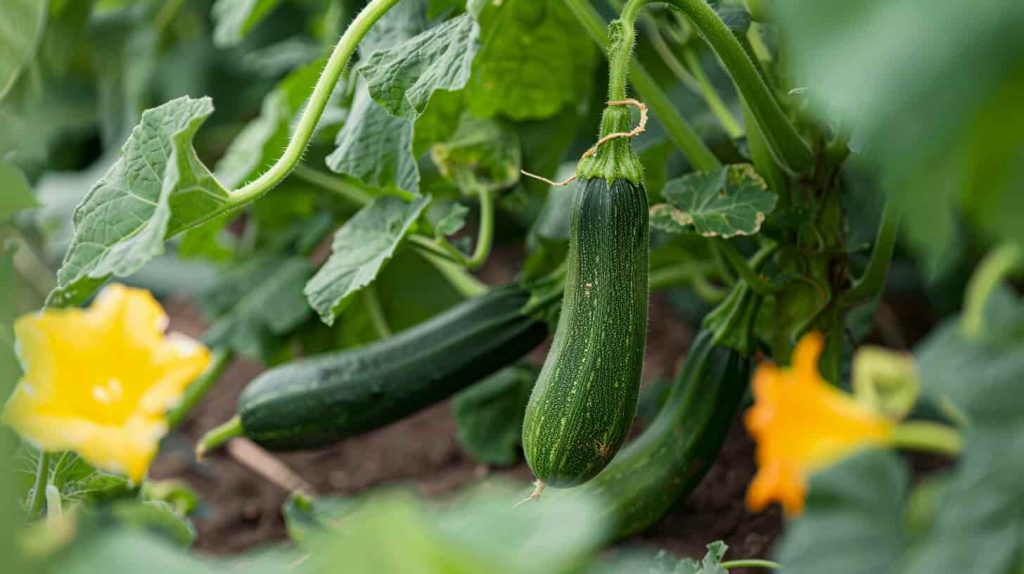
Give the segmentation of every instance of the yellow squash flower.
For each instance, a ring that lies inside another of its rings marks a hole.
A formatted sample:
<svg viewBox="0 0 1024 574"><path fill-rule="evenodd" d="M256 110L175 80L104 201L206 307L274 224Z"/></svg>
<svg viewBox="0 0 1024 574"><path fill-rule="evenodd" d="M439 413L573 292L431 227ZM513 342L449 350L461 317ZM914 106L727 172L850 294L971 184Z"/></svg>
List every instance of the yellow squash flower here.
<svg viewBox="0 0 1024 574"><path fill-rule="evenodd" d="M207 368L211 355L204 346L180 334L164 335L169 319L151 293L114 284L107 287L88 309L50 309L20 318L15 325L19 355L25 371L5 409L4 422L45 451L73 450L95 467L127 475L135 484L142 480L167 429L166 412L179 402L188 385Z"/></svg>
<svg viewBox="0 0 1024 574"><path fill-rule="evenodd" d="M778 500L788 514L795 515L803 511L808 474L825 467L863 447L887 443L892 437L894 422L859 404L850 396L827 383L820 375L817 365L823 346L823 337L816 332L802 337L795 350L791 367L781 369L770 363L759 365L753 380L754 405L746 414L746 426L757 442L757 461L759 469L748 490L747 502L750 509L759 510Z"/></svg>

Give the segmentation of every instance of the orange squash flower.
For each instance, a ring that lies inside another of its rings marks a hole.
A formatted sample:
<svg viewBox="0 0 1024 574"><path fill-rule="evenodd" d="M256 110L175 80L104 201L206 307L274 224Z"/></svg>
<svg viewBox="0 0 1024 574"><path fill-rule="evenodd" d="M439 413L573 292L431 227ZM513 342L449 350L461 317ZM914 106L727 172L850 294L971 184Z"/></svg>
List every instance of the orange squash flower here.
<svg viewBox="0 0 1024 574"><path fill-rule="evenodd" d="M756 440L758 472L747 491L747 505L754 510L761 510L774 501L780 502L788 515L796 515L803 511L808 475L837 461L866 446L886 444L891 439L895 423L855 401L852 397L827 383L820 375L817 365L823 346L823 337L818 333L810 333L802 338L795 349L791 368L780 368L768 362L759 366L753 378L754 405L746 414L746 426Z"/></svg>
<svg viewBox="0 0 1024 574"><path fill-rule="evenodd" d="M107 287L88 309L50 309L20 318L15 325L19 355L25 371L7 404L2 418L22 436L47 452L73 450L95 467L127 475L132 482L140 483L157 451L159 442L167 431L167 411L179 402L188 385L209 366L210 353L203 345L180 334L164 335L169 319L149 292L114 284Z"/></svg>

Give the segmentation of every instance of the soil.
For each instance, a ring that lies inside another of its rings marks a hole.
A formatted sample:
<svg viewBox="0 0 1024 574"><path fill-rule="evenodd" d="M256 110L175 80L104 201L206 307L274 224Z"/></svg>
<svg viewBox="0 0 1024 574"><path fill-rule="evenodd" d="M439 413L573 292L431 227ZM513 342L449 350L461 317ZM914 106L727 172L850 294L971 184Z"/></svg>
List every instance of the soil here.
<svg viewBox="0 0 1024 574"><path fill-rule="evenodd" d="M280 510L289 493L240 464L222 450L197 463L191 451L199 435L234 415L237 397L247 382L262 370L258 363L237 359L190 417L168 440L151 473L157 479L176 478L186 480L204 502L193 518L198 531L197 550L213 554L230 554L286 538ZM274 454L277 458L310 484L318 494L352 495L382 484L406 483L427 496L444 495L490 471L465 454L456 440L456 427L447 403L439 404L397 423L328 448L298 453ZM658 524L622 544L668 550L678 556L703 556L707 542L722 539L730 546L730 558L767 557L781 530L781 517L776 509L753 515L744 508L744 492L754 473L753 445L738 422L731 431L721 454L702 484ZM648 353L645 362L645 379L672 376L683 350L688 347L693 333L660 297L652 299ZM186 300L168 301L173 329L195 336L202 333L202 320ZM523 464L495 472L527 482L531 476L527 467ZM542 348L530 356L542 361Z"/></svg>

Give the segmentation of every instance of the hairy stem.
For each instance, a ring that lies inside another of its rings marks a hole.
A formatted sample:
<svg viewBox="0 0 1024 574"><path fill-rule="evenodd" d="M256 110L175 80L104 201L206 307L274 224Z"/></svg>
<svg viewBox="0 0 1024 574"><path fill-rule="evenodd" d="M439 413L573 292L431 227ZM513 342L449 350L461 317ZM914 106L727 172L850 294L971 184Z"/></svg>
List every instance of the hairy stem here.
<svg viewBox="0 0 1024 574"><path fill-rule="evenodd" d="M266 172L250 183L231 193L231 204L237 206L245 204L261 196L279 184L295 167L299 162L327 105L330 95L359 43L374 24L400 0L371 0L355 18L339 40L316 84L303 113L287 146L282 155Z"/></svg>
<svg viewBox="0 0 1024 574"><path fill-rule="evenodd" d="M34 518L41 512L44 506L45 498L45 490L48 482L49 470L49 453L41 450L33 486L32 497L29 503L29 518Z"/></svg>
<svg viewBox="0 0 1024 574"><path fill-rule="evenodd" d="M672 6L683 12L698 30L720 59L761 128L772 152L783 165L797 173L809 171L813 166L813 157L809 148L786 116L770 89L739 42L714 10L703 0L665 0Z"/></svg>
<svg viewBox="0 0 1024 574"><path fill-rule="evenodd" d="M634 59L630 68L631 82L639 97L647 104L663 125L669 138L698 171L712 171L721 167L721 163L696 133L692 127L675 108L669 98L642 65ZM595 42L603 49L607 49L606 24L602 17L588 0L565 0L566 4L580 23Z"/></svg>

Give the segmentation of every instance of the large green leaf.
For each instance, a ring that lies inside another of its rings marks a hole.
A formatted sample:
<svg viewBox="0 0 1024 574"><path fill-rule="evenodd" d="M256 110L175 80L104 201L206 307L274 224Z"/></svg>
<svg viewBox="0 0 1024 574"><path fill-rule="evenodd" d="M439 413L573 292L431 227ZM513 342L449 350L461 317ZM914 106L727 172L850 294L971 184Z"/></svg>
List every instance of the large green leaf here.
<svg viewBox="0 0 1024 574"><path fill-rule="evenodd" d="M164 251L164 239L188 227L230 209L228 193L201 162L192 147L192 138L213 109L210 99L182 97L147 111L121 150L121 156L87 195L76 209L74 217L75 236L58 273L58 286L50 295L50 304L69 305L80 303L111 275L124 277L138 270L149 260Z"/></svg>
<svg viewBox="0 0 1024 574"><path fill-rule="evenodd" d="M857 454L830 468L813 475L807 496L805 513L789 525L778 551L779 559L788 574L861 574L866 573L879 574L894 573L907 541L902 525L903 509L909 477L907 467L890 451L872 450Z"/></svg>
<svg viewBox="0 0 1024 574"><path fill-rule="evenodd" d="M383 189L399 189L418 195L420 177L416 159L413 155L413 120L393 116L373 100L364 84L357 90L347 121L337 135L336 148L326 159L327 166L334 172L354 177L369 185Z"/></svg>
<svg viewBox="0 0 1024 574"><path fill-rule="evenodd" d="M474 63L473 72L467 89L470 109L475 115L482 117L504 116L516 120L547 118L556 114L565 106L577 104L590 87L596 52L593 43L568 10L562 0L506 0L502 2L483 2L478 18L481 28L482 45Z"/></svg>
<svg viewBox="0 0 1024 574"><path fill-rule="evenodd" d="M242 41L251 29L261 22L282 0L217 0L212 11L216 25L213 36L215 44L221 47L226 47L236 45Z"/></svg>
<svg viewBox="0 0 1024 574"><path fill-rule="evenodd" d="M0 20L0 100L14 84L23 69L33 57L45 27L48 3L44 0L5 0L2 10L4 15Z"/></svg>
<svg viewBox="0 0 1024 574"><path fill-rule="evenodd" d="M1016 0L978 0L967 3L924 0L849 0L841 2L810 0L779 0L772 5L787 41L796 78L822 112L835 116L854 131L854 140L872 164L880 168L891 194L905 204L905 229L912 244L937 269L954 241L958 213L966 213L981 231L1024 242L1024 227L1017 225L1024 213L1024 199L1020 191L1024 178L1024 108L1018 104L1024 97L1024 72L1019 55L1024 49L1024 4Z"/></svg>
<svg viewBox="0 0 1024 574"><path fill-rule="evenodd" d="M247 357L268 361L276 349L278 341L308 319L311 313L303 294L304 286L314 271L308 258L299 256L285 257L271 256L253 258L221 274L217 282L204 295L202 299L209 313L215 317L203 339L212 346L231 349Z"/></svg>
<svg viewBox="0 0 1024 574"><path fill-rule="evenodd" d="M463 116L454 134L446 141L435 144L431 149L431 156L442 175L453 182L465 193L492 192L510 187L519 181L522 158L521 145L517 134L501 122L477 119L467 114Z"/></svg>
<svg viewBox="0 0 1024 574"><path fill-rule="evenodd" d="M707 173L694 173L666 182L662 194L669 203L652 206L651 221L653 226L668 232L682 232L691 227L702 236L730 238L739 235L750 235L759 232L766 217L774 208L777 196L769 191L763 179L747 164L735 164Z"/></svg>
<svg viewBox="0 0 1024 574"><path fill-rule="evenodd" d="M398 45L372 53L359 70L367 80L369 90L372 97L392 114L398 116L415 117L424 111L433 93L438 90L455 91L464 87L469 78L473 60L478 46L479 26L470 15L464 14L423 32Z"/></svg>
<svg viewBox="0 0 1024 574"><path fill-rule="evenodd" d="M329 325L360 290L372 283L381 269L391 257L429 201L429 198L418 198L410 203L392 196L381 196L362 209L341 227L335 236L330 258L308 283L305 292L310 304L319 314L322 320Z"/></svg>

